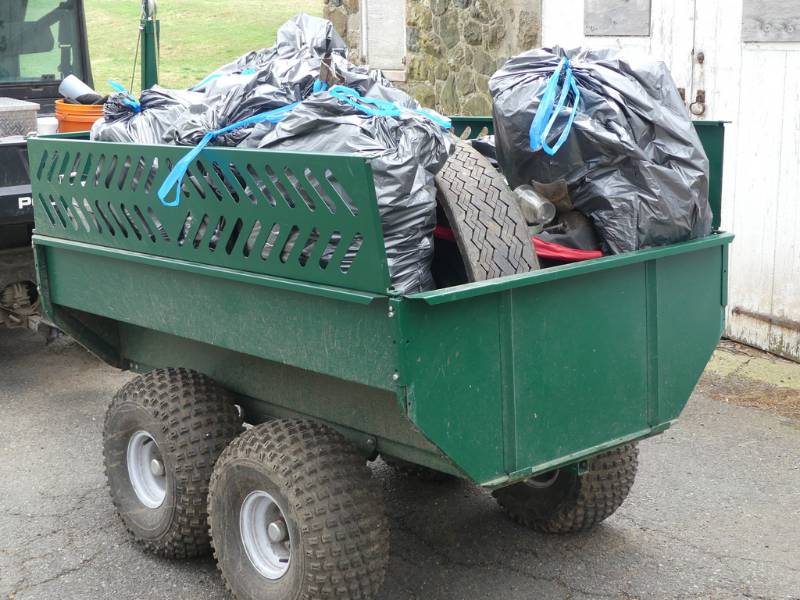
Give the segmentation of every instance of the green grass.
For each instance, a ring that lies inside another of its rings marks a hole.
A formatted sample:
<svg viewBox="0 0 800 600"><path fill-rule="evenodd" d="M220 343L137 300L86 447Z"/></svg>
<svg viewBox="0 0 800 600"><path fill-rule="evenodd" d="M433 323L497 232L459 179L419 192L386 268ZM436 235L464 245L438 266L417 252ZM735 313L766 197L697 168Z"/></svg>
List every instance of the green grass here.
<svg viewBox="0 0 800 600"><path fill-rule="evenodd" d="M210 72L249 51L273 45L277 29L290 17L301 12L313 15L322 15L322 0L161 0L158 7L161 31L160 84L167 87L186 88L198 82ZM140 0L85 0L85 4L91 59L95 88L102 93L109 92L108 79L113 79L128 86L131 79L138 32ZM138 65L133 87L138 91L140 84Z"/></svg>

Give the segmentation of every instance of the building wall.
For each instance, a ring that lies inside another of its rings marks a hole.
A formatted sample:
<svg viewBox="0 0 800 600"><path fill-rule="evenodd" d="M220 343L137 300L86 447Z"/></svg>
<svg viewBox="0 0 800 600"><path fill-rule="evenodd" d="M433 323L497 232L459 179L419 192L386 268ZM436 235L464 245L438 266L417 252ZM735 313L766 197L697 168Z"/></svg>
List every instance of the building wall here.
<svg viewBox="0 0 800 600"><path fill-rule="evenodd" d="M404 87L424 105L435 108L446 114L490 114L491 108L487 84L490 77L510 56L540 45L541 19L541 0L406 0L406 67ZM359 0L325 0L325 14L348 42L354 62L364 60L361 45L361 20Z"/></svg>
<svg viewBox="0 0 800 600"><path fill-rule="evenodd" d="M650 35L600 37L587 33L584 0L543 0L543 43L566 46L615 46L643 52L664 60L671 70L677 86L685 88L687 101L697 103L698 93L703 92L702 113L694 118L725 121L725 151L722 196L722 229L737 234L730 253L726 336L800 362L800 203L797 198L800 187L800 43L794 23L800 22L800 2L784 0L651 0Z"/></svg>
<svg viewBox="0 0 800 600"><path fill-rule="evenodd" d="M323 11L324 17L330 20L339 34L345 39L349 49L349 57L352 63L359 64L363 62L361 47L362 46L361 29L360 0L323 0Z"/></svg>

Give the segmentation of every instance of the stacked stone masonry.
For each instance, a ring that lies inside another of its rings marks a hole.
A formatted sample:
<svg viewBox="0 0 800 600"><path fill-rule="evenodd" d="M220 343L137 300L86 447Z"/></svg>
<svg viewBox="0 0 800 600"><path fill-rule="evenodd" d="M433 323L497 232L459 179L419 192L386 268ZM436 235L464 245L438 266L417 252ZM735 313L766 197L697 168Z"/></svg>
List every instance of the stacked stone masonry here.
<svg viewBox="0 0 800 600"><path fill-rule="evenodd" d="M541 17L541 0L406 0L406 82L402 85L424 105L433 107L445 114L486 115L492 112L487 80L509 57L540 45ZM324 13L348 43L353 62L362 62L360 0L324 0Z"/></svg>

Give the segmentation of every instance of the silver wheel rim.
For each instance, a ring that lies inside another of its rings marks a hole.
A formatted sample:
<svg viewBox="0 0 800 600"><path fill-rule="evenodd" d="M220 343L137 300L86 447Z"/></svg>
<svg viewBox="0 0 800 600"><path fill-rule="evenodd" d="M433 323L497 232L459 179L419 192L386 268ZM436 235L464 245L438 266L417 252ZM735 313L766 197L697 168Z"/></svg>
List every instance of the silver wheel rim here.
<svg viewBox="0 0 800 600"><path fill-rule="evenodd" d="M291 538L285 517L281 509L270 494L264 491L258 490L250 493L243 501L240 513L240 533L243 546L250 561L256 570L267 579L276 580L283 576L289 568L291 557Z"/></svg>
<svg viewBox="0 0 800 600"><path fill-rule="evenodd" d="M131 436L128 443L127 458L128 475L133 489L140 502L149 508L155 509L162 505L166 496L166 477L163 459L154 438L147 431L138 431Z"/></svg>
<svg viewBox="0 0 800 600"><path fill-rule="evenodd" d="M547 488L553 485L558 477L560 471L557 469L530 478L525 481L526 484L531 487L540 489Z"/></svg>

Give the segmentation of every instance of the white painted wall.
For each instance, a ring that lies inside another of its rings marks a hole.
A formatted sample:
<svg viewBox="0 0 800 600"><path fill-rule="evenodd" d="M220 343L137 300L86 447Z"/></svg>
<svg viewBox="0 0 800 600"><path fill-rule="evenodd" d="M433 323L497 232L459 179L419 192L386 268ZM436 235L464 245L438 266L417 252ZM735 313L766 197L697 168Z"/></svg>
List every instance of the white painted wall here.
<svg viewBox="0 0 800 600"><path fill-rule="evenodd" d="M694 98L698 89L706 91L706 112L700 119L727 120L723 192L722 228L736 233L730 257L728 336L748 344L800 360L800 333L795 326L800 320L800 130L800 43L780 42L744 43L741 37L743 0L652 0L650 37L584 37L584 0L543 0L543 45L640 48L670 65L677 86L687 88L687 98ZM755 312L777 323L745 315ZM701 66L695 58L702 50L705 60Z"/></svg>

